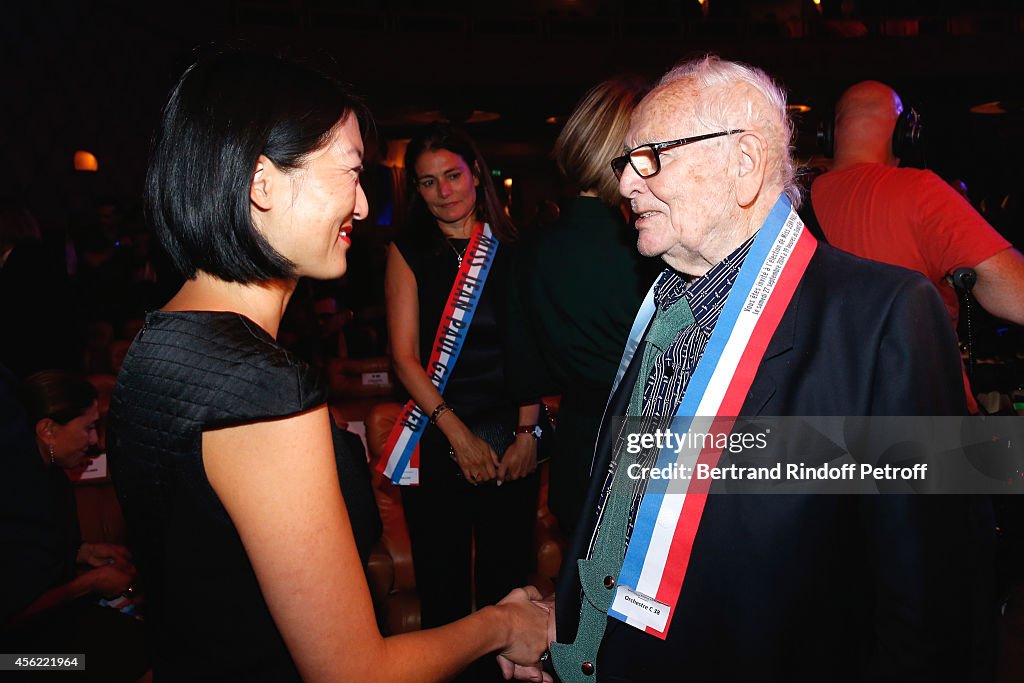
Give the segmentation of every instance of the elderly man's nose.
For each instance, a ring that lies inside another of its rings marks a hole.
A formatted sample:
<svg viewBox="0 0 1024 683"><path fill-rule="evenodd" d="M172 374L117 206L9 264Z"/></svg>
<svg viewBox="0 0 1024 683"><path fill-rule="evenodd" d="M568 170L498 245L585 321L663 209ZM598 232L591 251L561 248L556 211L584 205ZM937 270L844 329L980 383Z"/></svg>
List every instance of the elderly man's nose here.
<svg viewBox="0 0 1024 683"><path fill-rule="evenodd" d="M628 198L641 189L643 185L643 179L636 173L631 164L626 164L619 179L619 190L621 195Z"/></svg>

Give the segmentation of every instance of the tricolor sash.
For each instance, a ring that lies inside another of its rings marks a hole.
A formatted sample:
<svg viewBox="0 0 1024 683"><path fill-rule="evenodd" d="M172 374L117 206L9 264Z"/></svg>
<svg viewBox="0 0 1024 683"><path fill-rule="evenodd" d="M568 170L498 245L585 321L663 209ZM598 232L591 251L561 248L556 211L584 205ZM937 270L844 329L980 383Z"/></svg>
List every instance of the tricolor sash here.
<svg viewBox="0 0 1024 683"><path fill-rule="evenodd" d="M499 245L488 224L477 223L460 266L442 314L426 369L430 379L442 394L460 353L482 293L490 269ZM379 461L378 470L398 485L419 485L419 454L418 443L429 421L427 414L411 399L406 403L387 440L383 456Z"/></svg>
<svg viewBox="0 0 1024 683"><path fill-rule="evenodd" d="M729 293L707 347L692 376L676 414L673 430L729 434L769 343L818 244L805 228L786 196L782 194L759 231ZM664 640L672 620L707 497L708 484L693 477L684 491L678 481L652 478L641 500L609 615ZM653 286L636 318L616 380L620 381L654 312ZM666 447L660 450L655 467L669 467L697 455L697 462L716 466L722 451L709 445L698 453Z"/></svg>

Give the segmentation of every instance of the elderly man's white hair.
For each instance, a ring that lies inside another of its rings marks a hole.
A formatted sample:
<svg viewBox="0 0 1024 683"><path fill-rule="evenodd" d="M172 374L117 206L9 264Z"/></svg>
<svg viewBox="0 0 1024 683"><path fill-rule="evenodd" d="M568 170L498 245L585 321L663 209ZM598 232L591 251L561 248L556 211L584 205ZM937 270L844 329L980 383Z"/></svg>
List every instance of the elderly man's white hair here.
<svg viewBox="0 0 1024 683"><path fill-rule="evenodd" d="M795 180L795 168L792 155L793 126L786 109L786 95L782 88L762 70L746 64L723 60L711 54L701 58L680 63L664 75L658 84L659 88L683 79L693 81L700 95L695 113L697 119L708 128L757 130L766 138L769 148L768 180L779 182L795 208L800 206L801 194Z"/></svg>

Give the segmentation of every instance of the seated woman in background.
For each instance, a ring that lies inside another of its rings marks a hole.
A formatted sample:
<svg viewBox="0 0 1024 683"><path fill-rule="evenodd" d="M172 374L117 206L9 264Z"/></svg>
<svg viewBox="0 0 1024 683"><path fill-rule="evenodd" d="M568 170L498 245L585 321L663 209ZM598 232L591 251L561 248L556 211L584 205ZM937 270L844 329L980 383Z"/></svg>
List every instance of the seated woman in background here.
<svg viewBox="0 0 1024 683"><path fill-rule="evenodd" d="M505 367L502 342L505 326L517 324L506 318L504 306L506 269L515 232L496 194L489 169L473 141L462 131L445 124L434 124L413 138L404 154L410 204L404 229L389 249L385 281L389 336L396 375L428 424L419 442L420 462L418 486L402 486L403 505L409 530L423 626L434 626L468 614L476 606L491 605L512 587L524 583L531 568L532 533L536 516L538 402L519 406L506 388L506 374L517 370ZM440 357L441 338L464 338L460 351ZM474 283L459 294L460 302L452 306L453 291L466 281ZM444 332L455 313L463 313L460 324ZM499 670L490 662L480 665L496 677ZM391 465L401 466L399 454L393 452ZM439 387L439 366L448 368ZM475 301L475 311L465 311L470 300ZM402 473L385 470L396 481ZM403 442L393 430L391 442ZM488 674L475 671L476 681Z"/></svg>
<svg viewBox="0 0 1024 683"><path fill-rule="evenodd" d="M0 538L3 596L0 628L4 637L0 652L83 653L88 656L88 669L97 680L134 681L148 668L140 622L97 603L101 597L113 597L129 591L136 572L127 548L116 544L82 542L74 490L66 473L83 467L97 440L96 423L99 417L96 390L83 378L56 370L36 372L25 381L22 392L27 429L13 431L16 406L10 401L12 384L5 381L4 415L13 432L4 434L3 483L0 493Z"/></svg>
<svg viewBox="0 0 1024 683"><path fill-rule="evenodd" d="M518 397L562 394L550 476L549 506L566 534L572 534L582 506L594 450L594 441L631 324L645 294L660 269L658 260L644 258L637 253L635 231L627 224L618 185L608 161L620 153L632 112L647 90L641 83L623 79L602 82L586 93L568 119L554 146L553 156L572 196L559 202L559 220L523 237L510 289L512 314L524 323L510 329L508 340L510 361L523 370L511 377Z"/></svg>
<svg viewBox="0 0 1024 683"><path fill-rule="evenodd" d="M203 57L181 77L163 112L147 177L146 202L159 238L186 282L162 310L150 314L124 361L112 403L107 444L112 472L147 595L155 635L154 674L161 681L432 681L451 676L473 659L497 650L514 660L536 662L546 645L547 610L529 601L538 594L517 589L498 605L439 629L383 638L379 632L352 528L338 476L324 381L275 341L282 316L299 278L334 279L344 274L353 221L365 218L369 207L360 182L366 112L347 89L312 69L254 52L226 52Z"/></svg>

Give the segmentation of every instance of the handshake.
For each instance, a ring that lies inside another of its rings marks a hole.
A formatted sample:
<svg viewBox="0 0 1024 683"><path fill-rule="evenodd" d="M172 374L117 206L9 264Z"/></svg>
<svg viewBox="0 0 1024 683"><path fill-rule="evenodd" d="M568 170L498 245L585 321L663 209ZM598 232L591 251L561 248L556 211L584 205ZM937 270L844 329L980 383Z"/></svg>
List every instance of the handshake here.
<svg viewBox="0 0 1024 683"><path fill-rule="evenodd" d="M514 590L495 606L507 612L509 632L509 646L502 650L496 658L505 680L531 681L537 683L552 683L552 676L543 670L543 663L549 658L548 645L555 640L556 628L555 623L554 594L543 598L535 587L529 585Z"/></svg>

